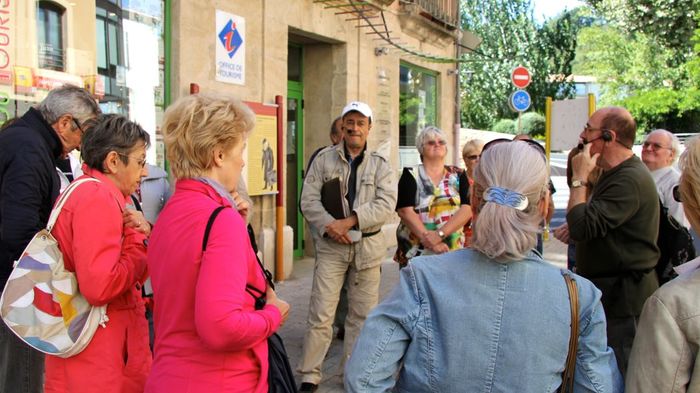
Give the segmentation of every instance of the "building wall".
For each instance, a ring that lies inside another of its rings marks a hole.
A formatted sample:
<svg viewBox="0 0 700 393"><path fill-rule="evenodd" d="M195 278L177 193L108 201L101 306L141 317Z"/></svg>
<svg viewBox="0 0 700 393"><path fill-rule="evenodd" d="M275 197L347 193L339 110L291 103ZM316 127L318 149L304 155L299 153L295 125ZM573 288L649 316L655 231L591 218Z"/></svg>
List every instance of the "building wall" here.
<svg viewBox="0 0 700 393"><path fill-rule="evenodd" d="M95 3L90 1L80 2L61 0L52 1L65 9L63 20L64 58L64 71L39 70L38 65L37 22L37 2L32 0L24 1L8 1L0 3L0 73L4 73L0 87L0 93L2 104L0 110L0 123L7 118L21 115L32 105L42 100L49 91L42 87L64 82L82 85L84 76L95 74L95 46ZM16 86L16 79L18 74L28 78L39 76L51 81L32 87L33 81L29 80L25 90Z"/></svg>
<svg viewBox="0 0 700 393"><path fill-rule="evenodd" d="M190 83L198 83L201 92L212 91L229 93L248 101L273 103L276 95L286 96L288 44L294 42L303 45L304 83L304 163L315 149L329 144L328 131L331 122L349 100L364 100L374 109L375 117L369 140L370 149L380 147L388 150L398 178L399 90L399 64L403 61L438 72L439 125L449 136L449 146L453 146L455 78L446 72L456 65L430 62L397 50L389 50L387 55L375 55L375 48L383 46L366 29L356 28L357 21L346 21L351 15L336 15L337 11L310 0L192 0L172 2L172 64L173 99L188 94ZM246 21L246 65L245 86L215 81L215 52L216 48L215 13L217 9L243 17ZM420 16L411 16L396 0L385 13L394 35L399 36L405 44L418 50L448 57L454 57L454 37ZM253 223L257 233L263 227L275 227L274 196L259 196L254 198L255 208ZM452 163L459 155L450 150L447 162Z"/></svg>

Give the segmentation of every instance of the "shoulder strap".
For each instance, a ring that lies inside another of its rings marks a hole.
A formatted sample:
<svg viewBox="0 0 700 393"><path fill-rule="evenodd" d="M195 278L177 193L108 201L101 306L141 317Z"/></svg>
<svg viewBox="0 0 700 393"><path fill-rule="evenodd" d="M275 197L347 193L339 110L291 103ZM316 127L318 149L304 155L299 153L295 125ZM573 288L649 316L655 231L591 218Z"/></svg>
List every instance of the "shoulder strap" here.
<svg viewBox="0 0 700 393"><path fill-rule="evenodd" d="M55 224L60 213L63 207L71 193L81 184L91 181L99 182L99 179L87 177L73 182L68 186L60 196L57 203L52 210L46 227L47 231L50 232Z"/></svg>
<svg viewBox="0 0 700 393"><path fill-rule="evenodd" d="M204 234L202 246L202 251L203 253L206 249L209 235L214 222L219 213L226 207L224 206L219 206L212 212L208 220Z"/></svg>
<svg viewBox="0 0 700 393"><path fill-rule="evenodd" d="M135 195L132 194L130 197L134 206L137 211L142 212L143 212L142 206L138 199Z"/></svg>
<svg viewBox="0 0 700 393"><path fill-rule="evenodd" d="M569 348L567 356L565 368L562 374L562 384L559 392L566 393L572 393L573 391L576 360L576 356L578 340L579 311L578 298L578 292L575 279L568 273L562 273L566 282L569 295L571 314L571 330L569 344Z"/></svg>
<svg viewBox="0 0 700 393"><path fill-rule="evenodd" d="M208 220L204 235L202 247L202 253L206 250L209 235L214 222L219 213L226 207L224 206L218 206L211 214ZM246 291L256 300L256 309L262 309L265 304L265 292L258 289L251 285L246 285ZM264 275L266 280L274 290L274 285L272 281L271 273L265 269L261 262L257 257L257 252L256 255L256 259ZM251 227L248 225L248 233L251 240L251 245L255 244L254 235Z"/></svg>

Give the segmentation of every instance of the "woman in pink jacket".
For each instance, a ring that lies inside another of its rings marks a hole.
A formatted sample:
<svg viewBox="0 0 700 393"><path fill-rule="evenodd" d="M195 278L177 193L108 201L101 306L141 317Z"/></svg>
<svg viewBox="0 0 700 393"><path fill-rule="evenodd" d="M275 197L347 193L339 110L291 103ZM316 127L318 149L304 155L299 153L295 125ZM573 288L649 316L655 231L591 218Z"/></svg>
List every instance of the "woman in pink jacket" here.
<svg viewBox="0 0 700 393"><path fill-rule="evenodd" d="M148 344L148 329L140 287L146 276L146 234L151 228L140 213L125 209L125 201L147 173L144 165L149 136L139 125L117 115L105 115L96 120L94 127L83 136L81 150L84 162L82 178L89 177L99 180L82 183L77 187L67 200L52 231L62 251L66 269L76 272L79 290L89 303L96 306L107 305L106 311L108 319L104 327L99 327L87 347L79 354L69 358L45 356L45 392L80 392L121 393L142 392L151 366L151 356Z"/></svg>
<svg viewBox="0 0 700 393"><path fill-rule="evenodd" d="M276 297L274 291L268 287L250 244L244 219L237 209L246 212L246 206L238 206L232 195L244 165L242 154L247 136L254 126L254 116L250 109L238 100L226 97L203 95L192 95L181 99L169 107L165 114L162 128L173 175L177 180L174 193L161 212L150 240L148 262L154 294L154 317L155 337L153 369L146 386L146 392L267 392L268 357L267 338L275 332L286 318L289 305ZM248 291L252 287L266 295L267 303L262 309L256 310L255 299ZM203 244L205 229L212 212L221 206L225 207L214 220L207 242Z"/></svg>

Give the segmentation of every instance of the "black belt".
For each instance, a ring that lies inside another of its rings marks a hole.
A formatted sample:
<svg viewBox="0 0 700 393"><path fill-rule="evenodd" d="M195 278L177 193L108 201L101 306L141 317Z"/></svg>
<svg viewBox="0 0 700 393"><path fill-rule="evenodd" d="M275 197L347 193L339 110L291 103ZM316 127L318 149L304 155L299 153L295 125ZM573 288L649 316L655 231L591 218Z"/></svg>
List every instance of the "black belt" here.
<svg viewBox="0 0 700 393"><path fill-rule="evenodd" d="M373 236L381 232L381 230L376 230L378 231L370 232L366 232L368 233L363 232L362 234L362 238L365 238Z"/></svg>
<svg viewBox="0 0 700 393"><path fill-rule="evenodd" d="M361 236L362 238L366 238L371 237L381 232L381 230L376 230L378 231L370 232L363 232ZM329 238L328 234L324 232L323 235L324 238Z"/></svg>

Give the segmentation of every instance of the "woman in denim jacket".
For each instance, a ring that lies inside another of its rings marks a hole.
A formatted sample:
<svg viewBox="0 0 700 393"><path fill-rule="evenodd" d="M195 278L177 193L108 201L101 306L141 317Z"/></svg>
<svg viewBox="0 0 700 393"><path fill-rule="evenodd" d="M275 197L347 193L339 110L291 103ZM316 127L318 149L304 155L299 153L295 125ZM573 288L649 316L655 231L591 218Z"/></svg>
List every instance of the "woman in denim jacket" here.
<svg viewBox="0 0 700 393"><path fill-rule="evenodd" d="M485 147L476 170L471 204L476 218L472 248L439 255L414 258L402 271L399 285L368 317L345 371L345 387L348 392L381 392L391 390L402 392L554 392L559 388L568 350L570 331L570 302L563 274L571 274L577 281L579 302L579 333L574 386L575 392L622 392L623 384L612 350L607 346L605 318L599 292L590 281L544 262L539 254L533 252L540 223L548 207L548 173L545 156L525 142L508 142Z"/></svg>

